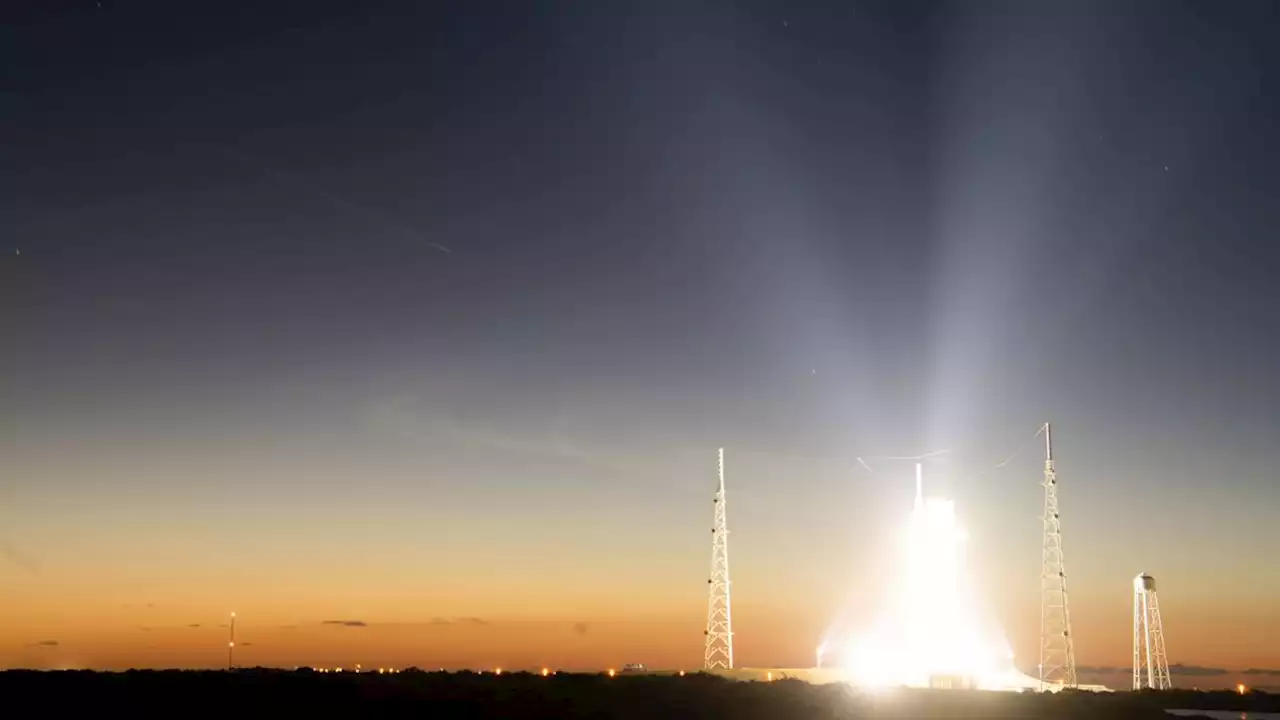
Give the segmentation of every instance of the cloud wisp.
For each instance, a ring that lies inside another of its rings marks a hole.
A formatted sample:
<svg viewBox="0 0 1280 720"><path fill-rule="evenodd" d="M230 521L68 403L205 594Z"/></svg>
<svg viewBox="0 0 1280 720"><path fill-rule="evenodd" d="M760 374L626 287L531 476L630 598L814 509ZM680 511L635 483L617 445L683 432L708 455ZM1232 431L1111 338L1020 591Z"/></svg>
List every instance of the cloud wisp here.
<svg viewBox="0 0 1280 720"><path fill-rule="evenodd" d="M328 626L363 628L368 626L367 622L360 620L325 620L320 624Z"/></svg>
<svg viewBox="0 0 1280 720"><path fill-rule="evenodd" d="M1228 670L1224 668L1207 667L1191 665L1174 664L1169 666L1169 671L1171 675L1187 676L1219 676L1228 674Z"/></svg>
<svg viewBox="0 0 1280 720"><path fill-rule="evenodd" d="M1229 670L1223 668L1178 664L1169 665L1169 671L1171 675L1180 676L1189 676L1214 677L1230 674ZM1080 666L1076 669L1079 673L1103 675L1108 674L1123 674L1132 673L1132 667L1098 666ZM1244 671L1244 674L1249 674L1249 671Z"/></svg>
<svg viewBox="0 0 1280 720"><path fill-rule="evenodd" d="M457 625L461 624L477 626L485 626L491 624L489 620L478 617L454 617L450 618L444 617L436 617L427 622L428 625L438 626Z"/></svg>
<svg viewBox="0 0 1280 720"><path fill-rule="evenodd" d="M294 173L284 171L277 167L228 148L221 148L221 154L251 169L256 170L270 177L280 184L314 194L332 205L353 215L389 234L409 241L417 245L423 245L445 254L453 254L453 250L439 243L427 239L415 230L385 213L360 204L313 185Z"/></svg>
<svg viewBox="0 0 1280 720"><path fill-rule="evenodd" d="M365 420L372 429L409 440L418 441L442 440L465 446L475 446L519 454L533 455L581 461L598 460L597 453L585 449L558 431L539 437L518 436L483 424L465 422L446 412L422 411L423 400L411 392L398 395L381 398L369 403L365 411Z"/></svg>
<svg viewBox="0 0 1280 720"><path fill-rule="evenodd" d="M38 563L7 541L0 539L0 557L2 557L31 575L36 576L40 575L40 566Z"/></svg>

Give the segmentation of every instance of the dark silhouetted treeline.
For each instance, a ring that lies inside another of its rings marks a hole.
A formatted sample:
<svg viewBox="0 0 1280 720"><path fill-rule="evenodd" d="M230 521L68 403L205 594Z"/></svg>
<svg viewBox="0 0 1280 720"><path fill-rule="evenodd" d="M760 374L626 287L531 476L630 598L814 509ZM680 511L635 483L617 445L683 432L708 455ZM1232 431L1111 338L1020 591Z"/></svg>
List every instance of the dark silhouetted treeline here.
<svg viewBox="0 0 1280 720"><path fill-rule="evenodd" d="M78 712L120 712L122 717L207 717L214 713L227 713L226 718L390 717L469 718L653 718L661 720L704 718L803 720L810 718L1076 718L1092 720L1167 719L1164 708L1280 711L1280 698L1262 693L1249 694L1188 692L1095 694L1083 692L1052 694L895 690L876 694L858 693L838 685L809 685L792 679L768 683L738 682L699 674L682 677L644 675L611 677L585 674L552 675L402 672L392 675L249 669L232 672L202 671L131 671L122 673L9 671L0 674L0 695L8 708L20 708L49 717L71 717Z"/></svg>

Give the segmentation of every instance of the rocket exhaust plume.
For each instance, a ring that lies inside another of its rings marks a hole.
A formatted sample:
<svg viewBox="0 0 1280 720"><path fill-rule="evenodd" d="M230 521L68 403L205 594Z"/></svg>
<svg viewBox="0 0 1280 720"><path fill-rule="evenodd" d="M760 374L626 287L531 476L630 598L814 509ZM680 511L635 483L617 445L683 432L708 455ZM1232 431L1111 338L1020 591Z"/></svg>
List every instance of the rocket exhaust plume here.
<svg viewBox="0 0 1280 720"><path fill-rule="evenodd" d="M846 677L853 683L866 686L959 687L986 689L1009 689L1035 687L1036 681L1018 672L1013 666L1012 654L1000 631L982 620L971 581L963 562L964 535L957 523L953 501L924 495L922 464L916 463L916 493L892 576L885 585L885 608L867 632L839 644Z"/></svg>

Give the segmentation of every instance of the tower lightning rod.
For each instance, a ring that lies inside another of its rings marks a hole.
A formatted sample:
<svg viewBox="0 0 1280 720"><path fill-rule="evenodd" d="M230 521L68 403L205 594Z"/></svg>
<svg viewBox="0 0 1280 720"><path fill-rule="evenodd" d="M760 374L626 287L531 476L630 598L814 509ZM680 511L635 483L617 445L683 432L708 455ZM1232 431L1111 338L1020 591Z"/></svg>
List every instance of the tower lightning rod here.
<svg viewBox="0 0 1280 720"><path fill-rule="evenodd" d="M234 670L234 665L235 631L236 613L232 612L230 615L228 651L228 670Z"/></svg>

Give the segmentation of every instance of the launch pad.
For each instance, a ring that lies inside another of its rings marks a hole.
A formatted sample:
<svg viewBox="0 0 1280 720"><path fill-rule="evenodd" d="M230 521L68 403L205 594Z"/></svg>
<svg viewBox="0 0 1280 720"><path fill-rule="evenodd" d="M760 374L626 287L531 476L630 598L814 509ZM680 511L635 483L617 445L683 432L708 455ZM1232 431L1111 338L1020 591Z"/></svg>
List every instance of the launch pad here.
<svg viewBox="0 0 1280 720"><path fill-rule="evenodd" d="M813 668L737 668L729 670L702 671L707 674L743 682L771 682L785 680L797 680L811 684L844 684L856 689L885 690L889 687L864 688L846 669L838 668L817 667ZM1065 689L1058 684L1041 688L1038 680L1018 672L1016 677L1010 676L1005 683L992 687L982 687L975 685L969 678L940 676L933 677L917 689L946 690L981 690L993 692L1057 692ZM1100 685L1077 685L1076 690L1096 692L1112 692L1111 688Z"/></svg>
<svg viewBox="0 0 1280 720"><path fill-rule="evenodd" d="M1024 690L1040 688L1041 682L1016 670L1012 653L998 625L982 617L980 599L965 565L964 548L967 537L957 522L953 500L925 495L922 463L915 463L916 492L913 506L898 545L891 577L885 579L883 605L870 626L857 632L825 639L822 652L837 655L836 668L843 672L846 682L870 688L897 687L951 689Z"/></svg>
<svg viewBox="0 0 1280 720"><path fill-rule="evenodd" d="M900 541L890 578L886 578L882 609L867 627L823 639L815 668L734 668L730 619L723 450L720 455L707 631L705 672L740 680L769 681L790 678L821 684L838 682L869 689L897 687L963 690L1056 692L1063 689L1110 690L1101 686L1081 686L1077 684L1067 603L1056 485L1048 423L1036 435L1045 434L1045 474L1044 546L1040 583L1042 616L1039 677L1032 677L1016 669L1012 652L999 625L979 612L980 598L965 567L963 550L967 537L957 522L953 500L924 495L922 456L915 464L916 496ZM836 663L824 663L823 656L836 655Z"/></svg>

